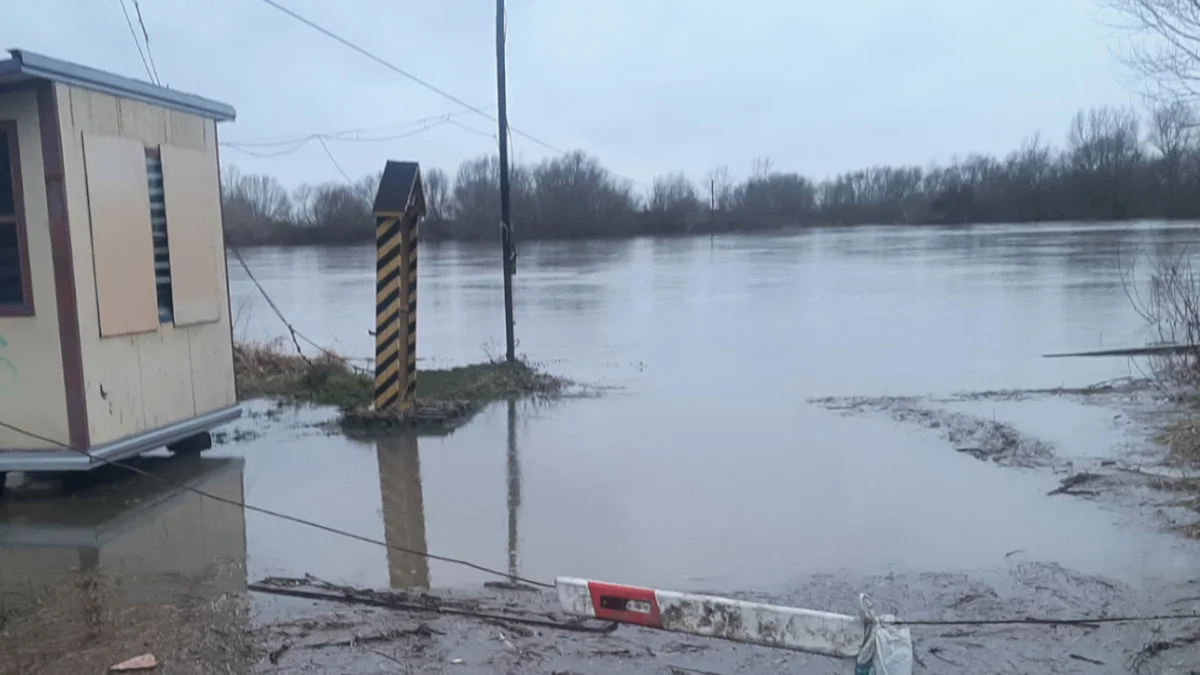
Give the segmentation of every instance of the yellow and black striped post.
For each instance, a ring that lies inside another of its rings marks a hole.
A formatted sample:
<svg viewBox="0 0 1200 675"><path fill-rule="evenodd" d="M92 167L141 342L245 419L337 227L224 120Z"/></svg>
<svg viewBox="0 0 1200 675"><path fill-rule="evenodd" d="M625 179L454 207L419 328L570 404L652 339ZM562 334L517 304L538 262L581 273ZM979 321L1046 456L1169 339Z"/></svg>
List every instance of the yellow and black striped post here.
<svg viewBox="0 0 1200 675"><path fill-rule="evenodd" d="M406 323L402 323L402 299L407 300L401 293L402 269L404 261L401 218L381 216L377 218L377 264L375 406L377 410L396 409L401 402L401 368L407 364L401 362L402 326L408 327ZM407 380L407 368L403 372Z"/></svg>
<svg viewBox="0 0 1200 675"><path fill-rule="evenodd" d="M414 163L387 162L375 203L377 256L376 317L375 410L409 411L414 404L416 391L416 333L418 223L425 210L418 166Z"/></svg>

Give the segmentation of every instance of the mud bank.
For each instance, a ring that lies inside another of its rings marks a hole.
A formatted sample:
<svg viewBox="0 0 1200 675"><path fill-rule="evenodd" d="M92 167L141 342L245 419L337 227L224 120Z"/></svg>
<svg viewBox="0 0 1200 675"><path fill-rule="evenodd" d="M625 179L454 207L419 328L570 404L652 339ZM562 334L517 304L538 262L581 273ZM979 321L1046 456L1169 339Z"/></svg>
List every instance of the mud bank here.
<svg viewBox="0 0 1200 675"><path fill-rule="evenodd" d="M256 600L265 613L286 617L258 629L260 660L256 672L331 672L355 674L384 672L539 673L735 673L745 672L818 673L849 672L850 664L825 658L622 626L610 633L594 634L491 620L441 616L436 612L397 612L261 596ZM1065 617L1147 612L1153 600L1126 586L1108 580L1077 575L1056 565L1018 562L987 576L946 573L931 573L860 579L820 577L798 582L793 590L783 595L738 594L750 600L852 611L855 594L865 588L885 608L909 608L907 618L915 620L993 619L1030 616ZM1200 663L1200 623L1176 624L1032 626L915 626L919 671L938 674L1016 672L1063 673L1189 672L1175 669L1179 664ZM476 611L565 622L550 592L482 592L447 597L407 597L411 601L470 607ZM1200 606L1200 599L1175 604L1177 612Z"/></svg>
<svg viewBox="0 0 1200 675"><path fill-rule="evenodd" d="M815 404L844 415L886 415L900 424L936 431L953 451L1006 467L1049 470L1061 476L1059 486L1048 493L1090 499L1120 506L1153 520L1168 530L1194 537L1200 534L1200 468L1182 463L1164 440L1164 430L1175 427L1192 412L1163 400L1152 386L1142 380L1124 380L1085 388L969 392L949 396L833 397L810 400Z"/></svg>

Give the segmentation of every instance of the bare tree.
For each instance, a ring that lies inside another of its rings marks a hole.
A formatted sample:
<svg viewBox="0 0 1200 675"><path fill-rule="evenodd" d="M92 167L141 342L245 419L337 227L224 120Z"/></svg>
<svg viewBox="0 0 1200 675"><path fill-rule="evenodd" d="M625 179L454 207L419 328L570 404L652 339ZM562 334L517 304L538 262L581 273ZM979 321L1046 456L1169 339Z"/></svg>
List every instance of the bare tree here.
<svg viewBox="0 0 1200 675"><path fill-rule="evenodd" d="M1067 160L1077 173L1077 198L1080 204L1092 207L1090 217L1120 219L1127 218L1136 188L1136 172L1143 158L1138 118L1135 112L1125 107L1102 107L1079 113L1073 118L1068 138Z"/></svg>
<svg viewBox="0 0 1200 675"><path fill-rule="evenodd" d="M1195 147L1197 120L1194 108L1182 100L1166 103L1160 103L1151 108L1151 124L1147 139L1150 146L1158 155L1153 174L1157 188L1161 189L1161 198L1164 204L1166 218L1175 217L1178 210L1180 184L1183 179L1185 162Z"/></svg>
<svg viewBox="0 0 1200 675"><path fill-rule="evenodd" d="M727 165L723 165L710 171L706 176L710 205L718 211L727 212L732 208L735 182Z"/></svg>
<svg viewBox="0 0 1200 675"><path fill-rule="evenodd" d="M1167 100L1194 100L1200 97L1200 3L1195 0L1103 0L1129 38L1122 56L1125 63L1146 81L1153 96Z"/></svg>
<svg viewBox="0 0 1200 675"><path fill-rule="evenodd" d="M424 173L423 180L427 213L426 220L432 224L439 225L452 218L450 199L450 191L449 178L444 170L437 168L431 168Z"/></svg>
<svg viewBox="0 0 1200 675"><path fill-rule="evenodd" d="M667 232L678 232L690 230L696 225L703 208L695 186L684 173L681 172L658 177L654 180L646 206L646 212L654 223L656 230Z"/></svg>

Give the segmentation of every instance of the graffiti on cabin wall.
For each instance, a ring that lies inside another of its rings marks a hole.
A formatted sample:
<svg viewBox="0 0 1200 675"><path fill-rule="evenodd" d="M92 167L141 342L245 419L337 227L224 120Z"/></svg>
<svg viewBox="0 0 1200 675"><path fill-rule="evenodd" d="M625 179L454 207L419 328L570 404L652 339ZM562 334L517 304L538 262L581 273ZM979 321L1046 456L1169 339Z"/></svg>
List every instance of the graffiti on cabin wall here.
<svg viewBox="0 0 1200 675"><path fill-rule="evenodd" d="M0 335L0 393L13 387L19 378L19 371L15 364L7 358L6 351L8 345L6 340L3 335Z"/></svg>

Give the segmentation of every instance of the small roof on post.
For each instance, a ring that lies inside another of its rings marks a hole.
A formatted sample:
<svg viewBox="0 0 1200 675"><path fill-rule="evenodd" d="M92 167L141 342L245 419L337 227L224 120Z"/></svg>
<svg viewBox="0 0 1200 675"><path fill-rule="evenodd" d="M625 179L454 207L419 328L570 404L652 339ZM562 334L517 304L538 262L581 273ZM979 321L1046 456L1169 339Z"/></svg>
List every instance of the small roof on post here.
<svg viewBox="0 0 1200 675"><path fill-rule="evenodd" d="M385 166L372 209L376 215L384 215L398 217L414 214L419 217L425 216L426 208L419 166L417 162L401 162L388 160Z"/></svg>

